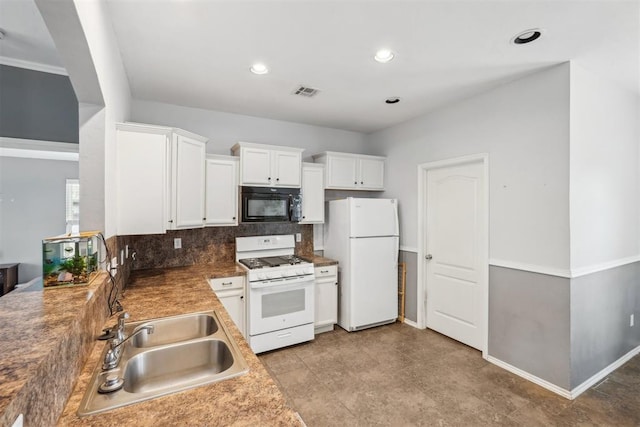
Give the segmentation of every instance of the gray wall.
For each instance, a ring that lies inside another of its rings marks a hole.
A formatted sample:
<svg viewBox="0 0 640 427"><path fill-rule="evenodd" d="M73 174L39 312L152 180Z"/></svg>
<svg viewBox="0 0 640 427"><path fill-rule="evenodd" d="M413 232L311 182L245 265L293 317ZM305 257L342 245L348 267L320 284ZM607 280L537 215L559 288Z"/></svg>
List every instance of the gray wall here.
<svg viewBox="0 0 640 427"><path fill-rule="evenodd" d="M399 262L405 262L407 270L406 273L405 308L405 317L410 320L417 323L417 253L401 250L399 254Z"/></svg>
<svg viewBox="0 0 640 427"><path fill-rule="evenodd" d="M340 151L365 154L371 154L369 145L365 144L365 135L361 133L296 123L248 116L146 101L134 100L132 104L131 121L177 127L208 137L207 152L217 154L230 154L230 148L238 141L252 142L304 148L303 159L311 161L311 155L324 151Z"/></svg>
<svg viewBox="0 0 640 427"><path fill-rule="evenodd" d="M2 197L0 204L0 263L19 262L19 281L24 282L42 274L42 253L41 240L45 238L65 233L66 229L65 217L66 179L78 179L78 162L7 157L0 157L0 193Z"/></svg>
<svg viewBox="0 0 640 427"><path fill-rule="evenodd" d="M570 389L570 279L501 267L489 266L489 336L488 351L489 355L565 389Z"/></svg>
<svg viewBox="0 0 640 427"><path fill-rule="evenodd" d="M47 73L3 65L0 65L0 136L5 137L63 142L78 143L78 102L68 76Z"/></svg>
<svg viewBox="0 0 640 427"><path fill-rule="evenodd" d="M636 347L640 345L640 261L615 268L571 279L571 389L576 387ZM635 314L635 326L630 327L630 314Z"/></svg>

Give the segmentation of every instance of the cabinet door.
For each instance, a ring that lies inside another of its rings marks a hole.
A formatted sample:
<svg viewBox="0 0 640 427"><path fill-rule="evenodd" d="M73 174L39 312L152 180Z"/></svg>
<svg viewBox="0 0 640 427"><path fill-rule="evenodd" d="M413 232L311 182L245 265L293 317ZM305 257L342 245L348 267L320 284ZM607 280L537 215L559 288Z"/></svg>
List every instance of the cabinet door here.
<svg viewBox="0 0 640 427"><path fill-rule="evenodd" d="M174 135L173 158L172 166L173 172L172 198L173 216L173 228L189 228L200 227L204 226L205 210L205 153L206 149L204 143L179 135Z"/></svg>
<svg viewBox="0 0 640 427"><path fill-rule="evenodd" d="M354 157L328 156L326 173L327 177L327 188L348 189L353 189L358 186L357 167L357 158Z"/></svg>
<svg viewBox="0 0 640 427"><path fill-rule="evenodd" d="M384 189L384 161L376 159L368 159L364 158L359 160L359 187L363 189L377 189L381 190Z"/></svg>
<svg viewBox="0 0 640 427"><path fill-rule="evenodd" d="M324 168L316 167L303 167L302 172L302 221L299 223L324 223Z"/></svg>
<svg viewBox="0 0 640 427"><path fill-rule="evenodd" d="M301 155L299 152L285 151L272 151L272 163L273 167L271 183L276 186L300 188L301 184Z"/></svg>
<svg viewBox="0 0 640 427"><path fill-rule="evenodd" d="M330 325L337 323L337 276L315 280L315 315L314 326L318 327Z"/></svg>
<svg viewBox="0 0 640 427"><path fill-rule="evenodd" d="M216 293L216 295L223 305L225 309L234 322L237 327L246 339L245 324L245 313L244 290L239 290L237 291L225 291Z"/></svg>
<svg viewBox="0 0 640 427"><path fill-rule="evenodd" d="M270 186L273 180L276 180L271 175L271 154L270 150L258 148L243 147L241 150L241 167L240 180L242 185L247 185Z"/></svg>
<svg viewBox="0 0 640 427"><path fill-rule="evenodd" d="M118 235L158 234L165 233L168 219L167 200L168 176L167 177L169 137L165 134L137 132L117 130L116 184L117 202L116 227Z"/></svg>
<svg viewBox="0 0 640 427"><path fill-rule="evenodd" d="M237 225L238 199L237 172L237 162L232 160L206 159L206 207L205 216L206 218L205 225Z"/></svg>

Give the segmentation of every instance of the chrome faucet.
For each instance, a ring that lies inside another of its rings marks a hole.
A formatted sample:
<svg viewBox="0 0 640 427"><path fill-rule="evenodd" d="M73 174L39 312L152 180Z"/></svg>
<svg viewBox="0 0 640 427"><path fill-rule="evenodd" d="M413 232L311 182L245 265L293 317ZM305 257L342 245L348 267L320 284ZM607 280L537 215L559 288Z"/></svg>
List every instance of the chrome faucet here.
<svg viewBox="0 0 640 427"><path fill-rule="evenodd" d="M144 325L140 327L127 337L124 337L124 320L130 317L128 313L123 313L118 320L118 328L116 332L116 337L110 341L110 348L105 355L102 367L103 371L114 369L119 363L122 354L122 350L121 346L126 342L144 330L148 334L152 334L154 331L154 325Z"/></svg>

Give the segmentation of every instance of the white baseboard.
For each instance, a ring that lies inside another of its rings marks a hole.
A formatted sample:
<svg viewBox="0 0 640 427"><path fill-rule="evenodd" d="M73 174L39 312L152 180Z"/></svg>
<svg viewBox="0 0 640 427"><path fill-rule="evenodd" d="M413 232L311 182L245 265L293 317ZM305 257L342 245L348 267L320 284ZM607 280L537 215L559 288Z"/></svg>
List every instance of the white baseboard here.
<svg viewBox="0 0 640 427"><path fill-rule="evenodd" d="M495 365L500 367L521 377L557 394L568 399L573 399L571 392L547 381L500 360L492 356L488 355L485 360L487 360Z"/></svg>
<svg viewBox="0 0 640 427"><path fill-rule="evenodd" d="M403 323L404 323L415 328L420 329L417 323L418 322L415 322L406 318L405 318Z"/></svg>
<svg viewBox="0 0 640 427"><path fill-rule="evenodd" d="M578 386L572 389L571 394L571 399L574 399L587 390L599 382L612 372L619 368L625 363L635 356L640 353L640 345L630 351L626 354L591 377Z"/></svg>
<svg viewBox="0 0 640 427"><path fill-rule="evenodd" d="M568 399L573 400L606 377L611 373L620 367L632 358L640 353L640 346L638 346L603 369L578 386L569 391L509 364L489 355L486 358L486 360L496 365L557 394Z"/></svg>

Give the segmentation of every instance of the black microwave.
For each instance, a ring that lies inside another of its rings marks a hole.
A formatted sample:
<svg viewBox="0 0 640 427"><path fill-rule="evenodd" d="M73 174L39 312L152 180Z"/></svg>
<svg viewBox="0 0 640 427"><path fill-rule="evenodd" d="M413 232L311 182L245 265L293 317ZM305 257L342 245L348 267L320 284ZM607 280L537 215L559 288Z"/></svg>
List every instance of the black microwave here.
<svg viewBox="0 0 640 427"><path fill-rule="evenodd" d="M248 187L244 185L241 190L241 222L297 222L301 221L302 209L301 205L302 201L299 188Z"/></svg>

